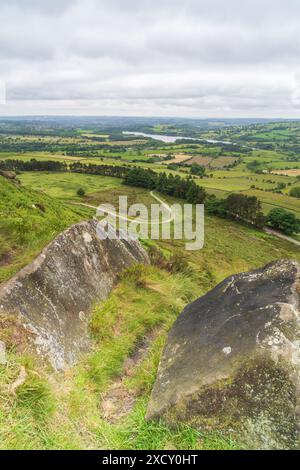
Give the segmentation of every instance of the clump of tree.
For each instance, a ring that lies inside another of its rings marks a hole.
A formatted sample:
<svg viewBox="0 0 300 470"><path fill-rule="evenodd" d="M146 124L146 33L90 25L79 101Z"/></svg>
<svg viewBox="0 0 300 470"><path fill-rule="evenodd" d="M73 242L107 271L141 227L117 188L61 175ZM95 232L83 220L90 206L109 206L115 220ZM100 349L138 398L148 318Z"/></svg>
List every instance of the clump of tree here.
<svg viewBox="0 0 300 470"><path fill-rule="evenodd" d="M289 191L290 196L298 198L300 198L300 186L296 186L298 187L293 187L290 191L290 193Z"/></svg>
<svg viewBox="0 0 300 470"><path fill-rule="evenodd" d="M167 165L167 169L177 171L179 169L179 165L174 163L171 163Z"/></svg>
<svg viewBox="0 0 300 470"><path fill-rule="evenodd" d="M134 186L143 187L149 189L155 189L160 192L168 195L184 199L191 203L198 203L200 204L204 202L206 196L206 192L203 188L196 184L196 182L190 178L185 179L177 175L162 173L157 173L150 169L146 169L138 167L129 170L124 179L124 184Z"/></svg>
<svg viewBox="0 0 300 470"><path fill-rule="evenodd" d="M71 172L87 174L92 174L96 175L116 177L120 178L124 178L130 170L130 167L123 165L110 165L84 164L79 161L70 164L69 169Z"/></svg>
<svg viewBox="0 0 300 470"><path fill-rule="evenodd" d="M272 228L281 231L285 234L290 236L294 234L300 232L300 220L292 213L285 210L281 208L273 208L269 213L267 219L267 224Z"/></svg>
<svg viewBox="0 0 300 470"><path fill-rule="evenodd" d="M157 181L157 175L153 170L141 168L142 167L136 167L132 169L126 174L123 182L127 185L141 187L149 189L155 189Z"/></svg>
<svg viewBox="0 0 300 470"><path fill-rule="evenodd" d="M253 172L257 173L261 172L261 164L258 160L254 160L246 164L247 168L247 169Z"/></svg>
<svg viewBox="0 0 300 470"><path fill-rule="evenodd" d="M205 168L196 163L195 163L191 165L190 172L193 175L200 176L198 177L203 177L205 174Z"/></svg>
<svg viewBox="0 0 300 470"><path fill-rule="evenodd" d="M249 196L239 193L237 194L230 194L226 199L218 199L214 196L210 196L207 201L206 206L207 211L210 213L224 218L233 219L249 223L259 228L263 227L265 223L265 218L262 212L261 203L256 196Z"/></svg>

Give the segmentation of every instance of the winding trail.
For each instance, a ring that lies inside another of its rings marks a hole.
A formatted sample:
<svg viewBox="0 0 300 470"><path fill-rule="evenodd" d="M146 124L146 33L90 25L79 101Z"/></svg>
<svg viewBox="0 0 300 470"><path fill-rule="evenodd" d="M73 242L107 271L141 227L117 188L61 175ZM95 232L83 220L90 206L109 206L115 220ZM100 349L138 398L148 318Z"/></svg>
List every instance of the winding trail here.
<svg viewBox="0 0 300 470"><path fill-rule="evenodd" d="M150 195L158 202L169 212L170 216L167 220L151 222L151 225L157 225L171 222L175 219L175 215L171 207L164 201L156 195L155 196L154 191L150 191ZM289 242L296 246L300 247L300 241L299 241L280 232L275 230L268 227L264 227L263 231L268 234ZM105 212L111 215L116 216L121 219L132 223L141 224L148 224L149 222L144 220L134 219L130 219L129 217L123 216L119 214L105 209ZM92 205L84 203L71 202L72 204L84 206L97 210L101 205L97 206ZM269 204L275 206L275 204ZM276 207L281 207L280 205Z"/></svg>
<svg viewBox="0 0 300 470"><path fill-rule="evenodd" d="M295 245L300 247L300 241L294 239L275 230L267 227L266 227L263 229L265 233L272 235L273 235L279 238L287 241Z"/></svg>
<svg viewBox="0 0 300 470"><path fill-rule="evenodd" d="M140 224L149 224L149 222L144 220L136 219L132 219L126 216L120 214L116 212L110 211L111 210L105 208L105 204L100 204L97 206L92 205L84 203L72 202L72 204L77 205L88 207L97 210L102 206L103 208L103 212L104 212L110 215L115 216L120 219L133 223ZM170 215L168 219L160 221L161 220L155 221L151 220L150 224L153 225L158 225L172 222L175 218L175 215L173 211L169 205L164 201L157 196L155 195L153 191L152 192L151 190L150 195L163 206Z"/></svg>

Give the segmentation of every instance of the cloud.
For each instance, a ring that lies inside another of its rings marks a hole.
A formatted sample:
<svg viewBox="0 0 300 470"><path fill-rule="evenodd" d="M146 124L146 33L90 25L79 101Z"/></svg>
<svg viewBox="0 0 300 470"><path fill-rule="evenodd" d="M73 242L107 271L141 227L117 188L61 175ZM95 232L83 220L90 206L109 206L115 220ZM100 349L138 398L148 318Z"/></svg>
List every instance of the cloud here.
<svg viewBox="0 0 300 470"><path fill-rule="evenodd" d="M297 0L244 0L240 3L236 0L188 0L184 2L177 0L79 0L53 0L49 2L34 0L11 0L0 7L1 23L0 36L0 79L6 83L7 105L0 105L0 114L97 114L215 116L271 116L295 117L299 110L299 73L300 39L299 35L300 5Z"/></svg>

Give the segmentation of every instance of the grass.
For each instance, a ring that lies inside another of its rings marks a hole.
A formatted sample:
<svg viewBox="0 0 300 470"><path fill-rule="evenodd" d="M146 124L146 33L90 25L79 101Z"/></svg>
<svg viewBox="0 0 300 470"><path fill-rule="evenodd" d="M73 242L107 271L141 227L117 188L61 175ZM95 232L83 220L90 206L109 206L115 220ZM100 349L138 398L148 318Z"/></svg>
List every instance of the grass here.
<svg viewBox="0 0 300 470"><path fill-rule="evenodd" d="M31 357L26 347L20 349L13 327L6 323L0 324L1 338L8 346L8 364L0 367L0 448L10 449L235 449L241 446L231 435L224 435L214 431L205 433L187 426L180 426L171 429L162 422L149 422L145 420L147 405L169 329L186 304L205 293L226 277L235 273L252 269L278 258L292 258L300 261L299 249L291 244L251 228L213 217L205 217L205 246L200 252L184 252L183 242L176 240L154 242L167 257L176 252L189 263L190 272L170 273L158 266L134 267L120 278L120 282L107 301L94 306L90 324L94 347L74 368L62 374L54 373ZM87 194L83 201L94 205L105 202L117 203L119 195L127 195L129 204L139 202L148 205L153 201L146 190L121 186L121 182L115 178L65 173L32 173L19 175L25 187L19 187L0 177L0 281L7 279L28 262L58 233L70 225L91 215L85 209L67 204L70 199L78 201L76 194L78 188L83 187ZM198 181L211 191L223 196L234 190L258 194L268 204L289 204L289 209L299 210L299 201L283 195L248 189L254 182L256 186L267 184L264 180L294 181L293 178L270 175L255 175L238 168L235 175L234 171L213 171L214 177ZM123 385L128 394L138 397L132 410L116 424L111 424L103 418L101 404L102 396L122 374L124 361L131 357L140 343L151 332L155 333L146 355L129 376L124 378ZM27 379L16 395L10 395L8 387L18 375L21 364L27 368ZM144 240L146 248L152 244ZM168 198L170 203L176 201Z"/></svg>
<svg viewBox="0 0 300 470"><path fill-rule="evenodd" d="M88 215L84 209L75 207L71 208L54 199L46 195L14 184L0 176L0 282L6 280L27 264L41 251L43 247L59 233L69 226L85 218Z"/></svg>
<svg viewBox="0 0 300 470"><path fill-rule="evenodd" d="M97 175L89 175L74 173L32 172L25 172L18 176L23 185L45 193L53 197L64 199L78 199L77 192L79 188L84 188L87 194L103 190L109 190L113 188L117 188L121 186L121 179L109 177L104 177Z"/></svg>
<svg viewBox="0 0 300 470"><path fill-rule="evenodd" d="M0 366L0 440L2 449L150 449L236 449L242 446L230 435L224 435L215 430L208 433L182 425L171 429L162 422L149 422L145 420L147 405L161 355L169 329L185 305L206 292L227 276L237 272L253 269L277 258L292 258L300 260L299 250L291 244L250 228L212 217L206 217L205 247L200 252L184 252L182 241L163 241L155 243L167 255L177 252L187 260L190 268L189 272L170 273L157 266L134 267L121 276L119 283L107 300L94 306L90 324L94 345L91 352L82 359L73 369L60 374L53 373L29 357L26 352L18 353L17 345L10 341L8 327L2 324L2 336L7 329L6 341L9 346L9 365ZM151 331L153 339L146 354L136 366L132 374L123 378L125 392L137 397L133 409L117 423L113 424L106 421L102 415L101 400L112 384L122 376L124 361L132 355L141 342ZM21 364L25 365L28 374L26 381L15 397L8 394L7 387L17 376ZM107 199L113 202L118 196L119 189L92 194L88 197L99 202ZM132 202L143 195L145 204L151 202L149 195L137 188L125 188ZM37 195L33 191L22 190L27 197ZM41 194L45 203L51 198ZM145 246L149 246L155 242L145 242Z"/></svg>
<svg viewBox="0 0 300 470"><path fill-rule="evenodd" d="M0 193L1 197L0 206L1 223L0 228L0 281L6 279L27 263L61 230L90 214L87 209L77 206L67 206L45 196L49 195L62 200L82 201L95 205L103 202L116 203L119 195L128 195L130 205L136 201L149 204L149 198L144 190L123 187L120 179L91 175L67 173L26 172L20 175L20 179L26 188L33 188L39 192L22 189L12 185L2 178ZM279 194L263 191L277 185L278 182L296 181L295 178L275 175L254 175L248 172L240 172L239 177L235 178L233 172L220 170L213 172L213 178L205 178L197 180L199 184L204 186L210 194L215 194L219 197L226 197L231 191L241 191L247 194L257 196L262 202L262 206L265 213L275 207L282 207L294 213L299 217L300 211L300 202L296 198L292 198L285 194ZM77 190L81 187L86 190L86 197L82 199L77 196ZM33 208L37 205L48 209L44 212ZM250 189L254 185L258 189Z"/></svg>
<svg viewBox="0 0 300 470"><path fill-rule="evenodd" d="M267 213L275 207L280 207L290 212L293 212L300 219L300 201L295 198L289 196L285 194L279 194L271 192L264 192L257 190L252 189L248 191L247 190L246 194L258 197L259 200L261 200L264 211Z"/></svg>
<svg viewBox="0 0 300 470"><path fill-rule="evenodd" d="M210 448L231 449L237 447L230 436L223 436L215 432L204 434L185 425L172 429L160 422L148 422L144 420L149 394L155 379L156 370L168 329L185 304L195 296L193 281L184 274L171 275L155 267L134 267L123 276L119 285L107 301L95 307L91 323L92 334L95 342L94 350L72 370L63 375L54 374L49 376L43 371L43 378L35 375L31 369L32 365L27 362L28 378L15 397L10 397L4 392L0 408L1 447L6 449L27 448L47 449L58 448L150 449L201 449ZM151 347L146 358L139 366L126 385L129 391L138 390L138 398L133 409L126 418L116 424L107 423L101 416L101 395L121 373L123 361L132 353L145 334L154 328L159 328L157 338ZM2 378L7 384L17 373L18 366L11 355L9 367L15 369L10 373L2 368ZM4 406L8 399L10 406Z"/></svg>

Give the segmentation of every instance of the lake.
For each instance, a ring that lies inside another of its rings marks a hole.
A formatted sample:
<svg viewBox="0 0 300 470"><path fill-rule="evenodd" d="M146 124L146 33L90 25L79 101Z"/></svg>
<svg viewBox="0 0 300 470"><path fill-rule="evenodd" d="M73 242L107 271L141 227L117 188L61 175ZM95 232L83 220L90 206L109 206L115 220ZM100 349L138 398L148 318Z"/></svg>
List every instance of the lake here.
<svg viewBox="0 0 300 470"><path fill-rule="evenodd" d="M213 140L211 139L195 138L189 137L164 135L150 134L145 133L141 132L135 132L123 131L124 136L125 135L130 135L146 137L161 141L165 143L174 143L179 139L183 140L202 141L209 143L219 143L227 145L237 145L233 143L228 141Z"/></svg>

